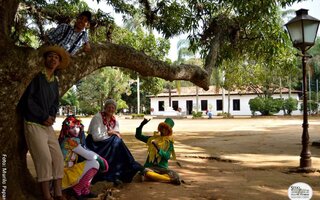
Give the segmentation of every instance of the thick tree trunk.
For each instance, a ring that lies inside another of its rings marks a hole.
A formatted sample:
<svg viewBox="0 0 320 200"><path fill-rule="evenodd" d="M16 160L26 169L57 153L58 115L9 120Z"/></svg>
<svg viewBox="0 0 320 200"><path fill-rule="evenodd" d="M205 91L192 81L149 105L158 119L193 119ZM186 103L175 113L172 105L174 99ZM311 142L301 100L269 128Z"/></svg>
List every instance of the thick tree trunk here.
<svg viewBox="0 0 320 200"><path fill-rule="evenodd" d="M1 195L3 199L22 199L38 199L39 192L38 187L35 187L35 181L27 169L27 163L26 158L27 148L23 132L23 124L22 117L17 107L20 97L33 76L38 70L35 66L34 60L28 60L29 56L32 58L37 51L19 48L11 48L6 50L6 54L1 54L0 73L0 83L1 87L0 98L0 121L1 161Z"/></svg>
<svg viewBox="0 0 320 200"><path fill-rule="evenodd" d="M9 44L7 43L12 43L10 38L10 34L13 21L14 23L14 18L19 4L19 0L1 0L0 3L0 21L1 19L0 28L0 52L3 50L5 50L5 47Z"/></svg>
<svg viewBox="0 0 320 200"><path fill-rule="evenodd" d="M222 31L219 31L211 41L210 44L210 49L206 58L205 63L205 69L207 73L211 75L214 67L216 67L216 63L219 53L221 40L223 33Z"/></svg>
<svg viewBox="0 0 320 200"><path fill-rule="evenodd" d="M34 187L36 182L27 169L27 163L26 158L27 148L23 132L23 125L21 116L17 110L17 105L21 95L25 89L27 84L31 79L33 74L36 72L36 67L32 71L30 68L30 63L24 63L27 61L26 57L30 51L17 48L13 45L10 37L10 33L19 2L18 0L11 0L9 1L0 1L0 61L0 83L1 87L0 96L0 136L1 146L0 150L1 162L1 195L1 199L20 199L38 199L39 193L38 187Z"/></svg>
<svg viewBox="0 0 320 200"><path fill-rule="evenodd" d="M17 111L11 108L11 110L7 109L6 117L11 118L7 122L3 124L4 131L0 131L3 135L1 140L7 142L1 145L1 195L3 199L9 199L7 200L16 199L22 200L25 199L39 199L40 194L39 187L36 187L36 182L27 169L27 162L26 158L27 148L24 137L23 130L23 121Z"/></svg>

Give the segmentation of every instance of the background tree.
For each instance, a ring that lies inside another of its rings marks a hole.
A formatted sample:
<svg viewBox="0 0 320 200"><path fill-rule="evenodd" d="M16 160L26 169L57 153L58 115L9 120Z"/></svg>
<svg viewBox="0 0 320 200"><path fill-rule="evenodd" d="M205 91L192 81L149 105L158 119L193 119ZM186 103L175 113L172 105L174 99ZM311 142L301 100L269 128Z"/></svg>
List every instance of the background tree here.
<svg viewBox="0 0 320 200"><path fill-rule="evenodd" d="M136 96L137 96L136 90L129 89L129 79L135 79L137 76L136 72L131 70L118 68L117 70L111 69L104 69L98 70L81 80L77 85L77 87L81 111L84 114L93 114L100 110L104 100L107 97L115 98L119 102L122 94L124 97L129 96L124 100L128 102L128 106L125 101L123 106L117 108L120 110L129 106L129 111L136 110L137 100ZM134 33L119 27L115 27L113 33L115 38L112 42L129 45L138 50L144 50L144 52L158 58L162 58L163 59L169 48L169 41L160 38L156 39L153 34L146 35L141 28L137 29ZM162 89L162 80L158 78L148 77L143 77L141 81L142 90L141 93L145 94L141 96L141 105L148 105L150 100L146 98L146 94L158 94ZM94 36L101 39L104 32L96 31Z"/></svg>
<svg viewBox="0 0 320 200"><path fill-rule="evenodd" d="M320 76L320 38L317 38L315 44L308 52L311 56L311 58L309 58L307 65L310 72L311 77L309 77L310 81L311 95L311 100L318 102L319 100L319 85L316 84L319 84Z"/></svg>
<svg viewBox="0 0 320 200"><path fill-rule="evenodd" d="M79 102L77 96L77 90L76 92L75 88L70 88L64 95L60 100L60 106L62 106L64 108L63 113L69 115L70 113L75 111L78 112L79 108ZM76 114L78 113L74 113L72 114Z"/></svg>
<svg viewBox="0 0 320 200"><path fill-rule="evenodd" d="M298 110L298 101L297 99L293 99L292 97L287 98L289 99L284 100L284 106L283 104L284 110L284 114L287 115L291 115L293 111Z"/></svg>
<svg viewBox="0 0 320 200"><path fill-rule="evenodd" d="M97 112L102 110L104 102L106 98L112 98L116 100L116 101L120 101L121 94L129 91L129 86L128 84L129 80L129 76L123 73L120 69L116 68L104 68L96 71L81 80L77 87L80 106L82 113L91 115ZM117 110L127 106L125 104L122 106L117 106Z"/></svg>
<svg viewBox="0 0 320 200"><path fill-rule="evenodd" d="M116 38L114 42L125 45L129 45L139 51L143 51L144 53L160 60L164 60L165 56L168 52L170 47L169 40L161 38L157 38L151 33L145 33L141 26L137 26L134 30L134 32L130 32L124 29L116 29L115 32ZM146 106L150 104L149 99L145 97L148 94L152 95L156 95L163 90L163 86L164 80L154 77L150 77L140 76L140 106L142 105ZM129 107L129 112L137 112L137 84L131 84L131 92L124 93L122 96L127 103ZM137 80L138 74L131 70L126 69L121 70L126 74L133 80ZM132 30L132 25L128 25ZM131 20L127 22L130 24Z"/></svg>
<svg viewBox="0 0 320 200"><path fill-rule="evenodd" d="M137 83L136 81L131 83L130 86L130 93L123 93L121 99L127 104L128 108L128 113L137 113ZM140 90L140 105L142 105L142 111L149 113L150 102L147 97L147 92L144 91L146 90L142 90L141 92Z"/></svg>

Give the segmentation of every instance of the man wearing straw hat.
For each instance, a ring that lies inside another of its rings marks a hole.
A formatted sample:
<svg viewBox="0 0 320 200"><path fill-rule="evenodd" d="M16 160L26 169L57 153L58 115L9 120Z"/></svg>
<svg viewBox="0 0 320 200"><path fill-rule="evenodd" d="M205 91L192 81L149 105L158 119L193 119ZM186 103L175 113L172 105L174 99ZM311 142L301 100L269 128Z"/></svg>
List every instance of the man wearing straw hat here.
<svg viewBox="0 0 320 200"><path fill-rule="evenodd" d="M54 124L57 111L58 111L59 99L58 81L55 75L55 71L59 69L63 69L67 67L69 63L69 54L62 48L58 46L48 46L41 51L44 61L44 66L40 73L36 75L27 88L20 102L21 107L25 122L24 123L25 138L36 169L37 179L40 185L44 200L58 200L65 199L62 195L61 186L61 182L64 172L63 156L59 144L52 126ZM49 185L51 180L53 180L54 190L54 197L51 197L50 189Z"/></svg>

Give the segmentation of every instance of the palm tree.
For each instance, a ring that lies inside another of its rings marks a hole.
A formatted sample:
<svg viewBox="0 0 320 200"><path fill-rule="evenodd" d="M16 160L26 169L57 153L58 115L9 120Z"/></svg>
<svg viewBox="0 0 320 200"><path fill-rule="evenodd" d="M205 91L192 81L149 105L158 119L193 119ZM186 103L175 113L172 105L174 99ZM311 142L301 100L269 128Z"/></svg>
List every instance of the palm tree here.
<svg viewBox="0 0 320 200"><path fill-rule="evenodd" d="M128 29L130 31L135 31L138 29L142 28L143 21L145 21L145 18L143 14L141 13L137 13L132 17L128 18L124 18L124 27ZM136 79L137 85L137 114L140 114L140 78L138 73L137 75L137 81ZM152 34L152 31L151 26L148 30L149 34Z"/></svg>
<svg viewBox="0 0 320 200"><path fill-rule="evenodd" d="M178 55L177 59L174 63L178 65L182 63L197 64L186 61L186 58L191 57L195 57L195 54L190 50L189 49L190 44L189 40L185 39L182 39L178 41L177 45L177 49ZM173 83L177 91L179 95L181 91L181 81L175 81L173 82L168 82L167 87L169 94L169 107L171 107L171 94L173 85ZM198 104L198 99L197 102ZM197 89L196 91L198 91Z"/></svg>

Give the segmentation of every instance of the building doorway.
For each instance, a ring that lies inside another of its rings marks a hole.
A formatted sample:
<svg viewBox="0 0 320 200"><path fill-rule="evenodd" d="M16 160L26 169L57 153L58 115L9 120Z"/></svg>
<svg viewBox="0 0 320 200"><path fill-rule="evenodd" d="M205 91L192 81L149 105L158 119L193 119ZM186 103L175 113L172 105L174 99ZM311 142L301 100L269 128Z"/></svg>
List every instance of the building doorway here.
<svg viewBox="0 0 320 200"><path fill-rule="evenodd" d="M192 114L193 106L193 101L191 100L187 100L186 103L186 113L187 115L191 115Z"/></svg>

